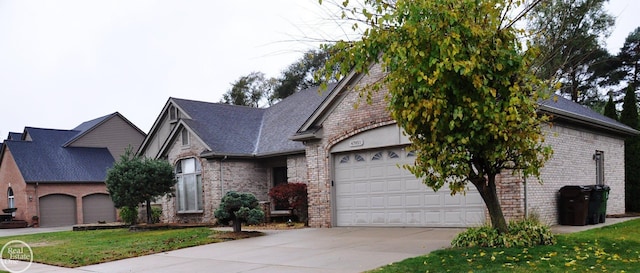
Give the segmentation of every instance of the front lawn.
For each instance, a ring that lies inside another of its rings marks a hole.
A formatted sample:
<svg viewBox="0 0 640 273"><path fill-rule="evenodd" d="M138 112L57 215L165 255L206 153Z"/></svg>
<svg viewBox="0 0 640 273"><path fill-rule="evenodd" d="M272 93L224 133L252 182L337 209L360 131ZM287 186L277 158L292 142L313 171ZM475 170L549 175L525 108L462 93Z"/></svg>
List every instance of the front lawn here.
<svg viewBox="0 0 640 273"><path fill-rule="evenodd" d="M542 246L527 248L483 248L447 249L435 251L425 256L414 257L373 270L369 272L461 272L638 272L640 268L640 218L613 225L572 234L557 235L558 243L552 246Z"/></svg>
<svg viewBox="0 0 640 273"><path fill-rule="evenodd" d="M5 237L0 237L0 246L12 240L20 240L26 242L32 249L34 262L67 267L76 267L140 256L194 246L258 235L258 233L242 233L243 236L237 236L229 232L217 231L205 227L201 228L173 229L136 232L131 232L126 229L96 230L90 231L68 231Z"/></svg>

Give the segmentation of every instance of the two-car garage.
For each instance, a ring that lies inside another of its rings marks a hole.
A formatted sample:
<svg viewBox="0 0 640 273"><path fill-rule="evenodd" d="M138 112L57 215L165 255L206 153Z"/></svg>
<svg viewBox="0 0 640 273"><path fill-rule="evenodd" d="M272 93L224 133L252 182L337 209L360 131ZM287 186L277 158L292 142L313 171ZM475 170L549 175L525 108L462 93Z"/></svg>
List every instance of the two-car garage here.
<svg viewBox="0 0 640 273"><path fill-rule="evenodd" d="M387 226L410 227L464 227L476 225L484 221L484 203L475 188L469 189L465 195L458 194L452 197L446 185L437 192L423 184L408 171L402 168L402 165L414 163L415 154L402 145L402 136L396 133L397 127L393 126L376 132L367 132L347 140L335 147L332 154L333 166L334 226ZM366 149L367 143L372 146L379 146L381 141L395 140L395 146Z"/></svg>
<svg viewBox="0 0 640 273"><path fill-rule="evenodd" d="M76 197L64 194L49 194L39 198L40 226L44 227L67 226L77 224L77 206ZM115 213L115 208L111 199L108 194L98 194L85 195L82 199L82 205L83 223L96 223L99 221L112 222L116 220Z"/></svg>

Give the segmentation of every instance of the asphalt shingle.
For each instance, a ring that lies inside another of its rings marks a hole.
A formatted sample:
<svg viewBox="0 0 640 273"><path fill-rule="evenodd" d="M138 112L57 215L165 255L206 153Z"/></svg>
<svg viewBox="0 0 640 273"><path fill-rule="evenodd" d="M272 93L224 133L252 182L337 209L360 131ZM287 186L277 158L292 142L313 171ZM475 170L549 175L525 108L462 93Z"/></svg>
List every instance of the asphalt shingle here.
<svg viewBox="0 0 640 273"><path fill-rule="evenodd" d="M270 107L265 109L216 103L205 102L174 98L170 99L191 118L183 118L184 123L196 133L216 154L225 155L252 156L263 156L272 154L304 151L304 144L289 139L303 123L315 110L326 97L329 92L318 93L318 88L314 87L300 91ZM333 85L327 89L332 90Z"/></svg>
<svg viewBox="0 0 640 273"><path fill-rule="evenodd" d="M107 148L63 147L63 144L81 132L76 130L58 130L27 127L24 131L31 137L31 141L11 140L6 140L5 143L10 151L25 181L29 183L38 182L42 183L53 182L104 182L107 170L113 165L114 160Z"/></svg>

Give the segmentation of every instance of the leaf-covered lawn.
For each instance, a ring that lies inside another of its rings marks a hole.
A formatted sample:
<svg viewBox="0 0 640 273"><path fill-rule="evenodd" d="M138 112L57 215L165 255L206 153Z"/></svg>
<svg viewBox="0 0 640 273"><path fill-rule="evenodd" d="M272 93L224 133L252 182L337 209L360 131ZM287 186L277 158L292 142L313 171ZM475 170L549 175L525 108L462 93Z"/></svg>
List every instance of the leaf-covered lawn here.
<svg viewBox="0 0 640 273"><path fill-rule="evenodd" d="M558 235L558 244L551 246L542 246L527 248L485 248L447 249L435 251L427 255L411 258L376 269L369 272L526 272L640 272L640 218L609 226L571 234Z"/></svg>
<svg viewBox="0 0 640 273"><path fill-rule="evenodd" d="M0 237L0 246L12 240L20 240L29 244L33 251L34 262L67 267L77 267L162 252L194 246L241 238L237 236L229 236L229 232L216 231L206 228L196 228L161 230L136 232L131 232L126 229L98 230L90 231L68 231L6 237ZM248 236L258 235L256 233L250 234L244 233Z"/></svg>

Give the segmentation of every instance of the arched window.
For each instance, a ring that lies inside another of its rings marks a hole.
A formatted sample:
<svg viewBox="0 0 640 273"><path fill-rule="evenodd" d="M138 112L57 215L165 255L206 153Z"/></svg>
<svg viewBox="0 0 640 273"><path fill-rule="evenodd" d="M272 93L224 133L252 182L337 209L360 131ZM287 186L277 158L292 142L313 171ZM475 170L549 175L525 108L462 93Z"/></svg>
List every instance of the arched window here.
<svg viewBox="0 0 640 273"><path fill-rule="evenodd" d="M177 182L176 186L177 190L177 208L179 213L198 213L203 211L203 195L201 174L202 172L200 162L195 158L189 158L185 159L181 159L176 163L175 170Z"/></svg>
<svg viewBox="0 0 640 273"><path fill-rule="evenodd" d="M8 200L8 208L13 208L15 207L14 194L14 193L11 187L9 187L7 192Z"/></svg>

